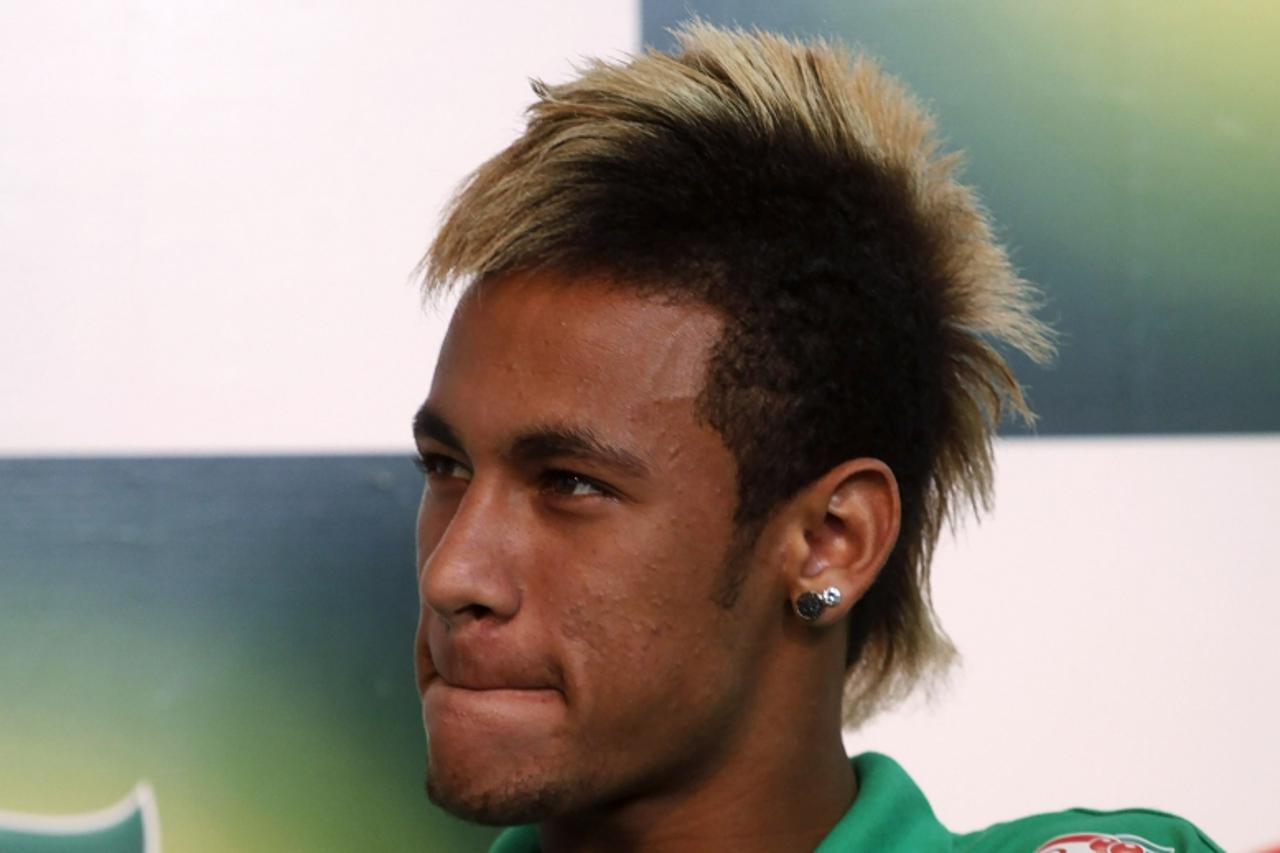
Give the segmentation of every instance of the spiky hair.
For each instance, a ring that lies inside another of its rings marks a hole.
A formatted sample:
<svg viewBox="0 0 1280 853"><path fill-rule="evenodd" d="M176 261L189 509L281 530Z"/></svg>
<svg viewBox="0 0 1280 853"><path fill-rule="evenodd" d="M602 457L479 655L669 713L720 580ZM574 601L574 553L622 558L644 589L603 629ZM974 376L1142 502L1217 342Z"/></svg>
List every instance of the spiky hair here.
<svg viewBox="0 0 1280 853"><path fill-rule="evenodd" d="M421 266L427 294L509 273L549 268L573 275L602 275L640 289L695 299L720 311L725 323L698 403L700 415L719 432L738 462L737 523L754 532L780 503L845 459L875 455L895 470L904 514L898 543L873 585L851 611L845 714L857 723L907 690L954 653L929 604L929 566L943 522L989 507L992 484L992 437L1004 410L1033 419L1017 380L995 347L1003 344L1042 362L1052 357L1051 331L1033 316L1036 292L1015 273L974 193L956 180L957 155L941 155L931 119L913 98L872 61L823 40L800 42L766 33L721 29L696 21L675 31L680 48L672 55L651 51L619 63L592 61L570 82L552 86L537 83L524 135L473 173L457 193Z"/></svg>

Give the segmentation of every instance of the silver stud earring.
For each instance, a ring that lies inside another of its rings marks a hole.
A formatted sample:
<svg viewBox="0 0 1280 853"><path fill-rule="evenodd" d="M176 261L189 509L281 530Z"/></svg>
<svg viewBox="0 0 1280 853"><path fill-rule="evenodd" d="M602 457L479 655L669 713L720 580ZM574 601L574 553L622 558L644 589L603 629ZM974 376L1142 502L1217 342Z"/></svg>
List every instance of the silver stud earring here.
<svg viewBox="0 0 1280 853"><path fill-rule="evenodd" d="M798 596L794 604L795 611L803 620L811 622L817 620L824 610L839 603L842 597L839 589L831 585L820 592L807 591Z"/></svg>

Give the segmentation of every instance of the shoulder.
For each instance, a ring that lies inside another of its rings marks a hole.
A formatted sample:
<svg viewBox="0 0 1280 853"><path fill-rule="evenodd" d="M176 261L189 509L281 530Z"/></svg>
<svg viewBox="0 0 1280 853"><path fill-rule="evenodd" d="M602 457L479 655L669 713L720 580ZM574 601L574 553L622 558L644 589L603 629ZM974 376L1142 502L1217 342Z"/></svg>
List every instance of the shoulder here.
<svg viewBox="0 0 1280 853"><path fill-rule="evenodd" d="M1130 809L1115 811L1100 811L1078 808L1065 811L1042 814L998 824L984 830L957 836L955 850L959 853L996 853L1013 850L1040 853L1223 853L1222 849L1190 822L1171 814L1147 809Z"/></svg>

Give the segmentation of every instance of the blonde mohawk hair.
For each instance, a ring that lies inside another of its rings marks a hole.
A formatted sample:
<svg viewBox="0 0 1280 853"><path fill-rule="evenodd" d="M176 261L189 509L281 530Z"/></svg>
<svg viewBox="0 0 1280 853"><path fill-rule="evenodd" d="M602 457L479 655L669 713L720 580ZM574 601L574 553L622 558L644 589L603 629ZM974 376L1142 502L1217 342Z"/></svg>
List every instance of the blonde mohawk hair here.
<svg viewBox="0 0 1280 853"><path fill-rule="evenodd" d="M698 405L739 461L737 521L752 532L780 502L848 457L877 456L894 468L904 503L900 540L876 581L851 612L845 718L856 723L898 698L953 653L929 602L929 564L943 524L989 507L992 487L992 438L1004 411L1033 421L1021 388L995 345L1008 346L1043 364L1053 356L1052 332L1034 316L1037 292L1015 273L974 193L956 180L958 154L941 155L932 120L908 92L869 60L823 40L801 42L765 33L723 29L695 21L674 31L680 48L672 55L650 51L619 64L592 60L570 83L537 84L524 135L479 168L460 188L421 267L426 294L512 272L551 268L571 274L600 275L649 292L689 296L720 310L726 325Z"/></svg>

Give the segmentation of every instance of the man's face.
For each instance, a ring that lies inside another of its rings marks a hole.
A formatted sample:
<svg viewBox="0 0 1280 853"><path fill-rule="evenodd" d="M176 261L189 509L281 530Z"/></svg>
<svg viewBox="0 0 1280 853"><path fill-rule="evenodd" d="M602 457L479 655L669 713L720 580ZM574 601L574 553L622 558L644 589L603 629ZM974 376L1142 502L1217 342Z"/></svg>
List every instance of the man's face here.
<svg viewBox="0 0 1280 853"><path fill-rule="evenodd" d="M428 788L434 800L463 817L494 823L527 822L667 790L714 769L754 704L769 625L786 593L758 576L749 579L734 608L718 606L734 538L735 462L716 432L696 419L694 405L721 322L705 307L661 302L602 285L541 274L488 282L467 294L452 321L430 392L414 430L428 472L417 527L421 614L416 647L416 669L428 738Z"/></svg>

